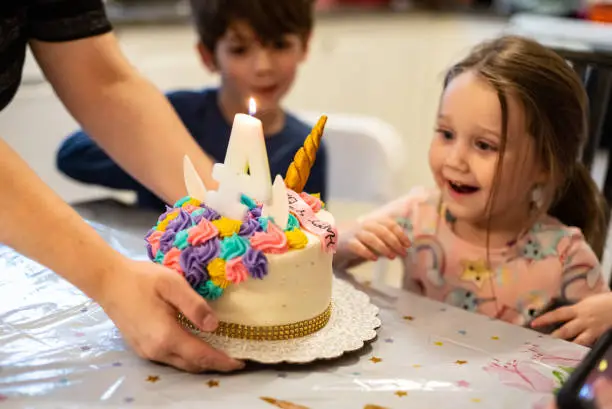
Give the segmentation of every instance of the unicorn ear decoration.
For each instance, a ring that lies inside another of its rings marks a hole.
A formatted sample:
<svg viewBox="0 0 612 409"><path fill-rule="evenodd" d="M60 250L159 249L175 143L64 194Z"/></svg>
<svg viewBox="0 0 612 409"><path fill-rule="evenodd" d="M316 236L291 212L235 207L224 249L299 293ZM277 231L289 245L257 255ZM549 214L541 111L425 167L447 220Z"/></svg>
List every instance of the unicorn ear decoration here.
<svg viewBox="0 0 612 409"><path fill-rule="evenodd" d="M198 174L193 164L187 155L184 155L183 166L184 179L187 192L189 196L202 202L204 202L206 198L207 189Z"/></svg>
<svg viewBox="0 0 612 409"><path fill-rule="evenodd" d="M289 215L289 206L287 198L287 190L284 182L281 176L277 175L272 186L272 198L270 204L264 204L262 211L262 215L272 218L279 227L284 230L287 226Z"/></svg>

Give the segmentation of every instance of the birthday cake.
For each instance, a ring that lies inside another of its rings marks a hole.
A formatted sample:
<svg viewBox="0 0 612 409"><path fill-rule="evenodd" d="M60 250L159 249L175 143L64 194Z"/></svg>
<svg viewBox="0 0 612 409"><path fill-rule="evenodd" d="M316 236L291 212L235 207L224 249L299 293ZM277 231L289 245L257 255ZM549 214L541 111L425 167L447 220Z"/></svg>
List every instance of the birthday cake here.
<svg viewBox="0 0 612 409"><path fill-rule="evenodd" d="M332 309L332 259L337 239L334 219L318 196L302 191L315 158L326 120L323 116L296 155L284 181L279 175L270 187L273 197L263 201L234 188L240 212L224 212L232 205L236 211L236 203L227 205L214 192L187 195L165 211L145 237L148 256L153 261L168 267L184 277L191 287L209 303L220 322L216 335L253 340L280 340L302 337L318 331L328 323ZM182 314L180 320L190 328L196 329ZM219 191L225 188L220 181Z"/></svg>

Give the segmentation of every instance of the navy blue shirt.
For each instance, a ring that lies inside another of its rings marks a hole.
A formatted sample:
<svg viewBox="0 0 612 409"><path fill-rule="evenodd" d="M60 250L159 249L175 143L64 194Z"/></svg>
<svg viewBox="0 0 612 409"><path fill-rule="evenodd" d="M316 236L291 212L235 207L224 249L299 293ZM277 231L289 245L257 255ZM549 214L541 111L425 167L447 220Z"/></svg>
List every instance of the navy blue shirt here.
<svg viewBox="0 0 612 409"><path fill-rule="evenodd" d="M137 196L137 202L140 207L160 210L164 210L164 202L133 178L115 163L99 146L81 130L67 137L61 145L57 155L57 168L68 176L80 182L116 189L135 191ZM232 126L224 118L217 101L218 89L207 89L198 91L176 91L167 95L170 102L188 130L205 152L216 162L224 162ZM286 113L284 128L274 135L266 135L265 140L272 179L279 173L283 178L294 156L311 130L311 126ZM304 190L309 193L320 193L322 199L326 200L326 151L322 142L308 181Z"/></svg>

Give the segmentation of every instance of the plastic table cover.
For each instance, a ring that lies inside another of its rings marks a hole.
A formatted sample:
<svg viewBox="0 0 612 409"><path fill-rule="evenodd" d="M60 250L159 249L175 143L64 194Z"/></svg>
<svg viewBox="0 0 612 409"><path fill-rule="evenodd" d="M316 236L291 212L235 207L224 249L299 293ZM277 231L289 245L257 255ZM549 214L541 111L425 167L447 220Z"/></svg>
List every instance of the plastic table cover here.
<svg viewBox="0 0 612 409"><path fill-rule="evenodd" d="M116 408L143 407L214 408L356 408L545 408L552 398L553 392L587 352L585 348L404 292L388 296L369 289L372 301L379 306L382 323L377 339L359 351L335 360L296 366L285 365L277 366L250 365L243 371L229 375L211 374L189 374L140 359L123 341L120 333L100 308L77 289L52 272L6 247L0 247L0 407L23 408ZM100 234L115 248L133 258L145 258L142 238L93 223Z"/></svg>

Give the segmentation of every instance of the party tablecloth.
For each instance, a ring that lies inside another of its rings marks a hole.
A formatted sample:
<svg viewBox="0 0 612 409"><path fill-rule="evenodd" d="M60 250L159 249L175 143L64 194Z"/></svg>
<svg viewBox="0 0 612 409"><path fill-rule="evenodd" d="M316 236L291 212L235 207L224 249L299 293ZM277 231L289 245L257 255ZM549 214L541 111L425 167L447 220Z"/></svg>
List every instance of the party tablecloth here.
<svg viewBox="0 0 612 409"><path fill-rule="evenodd" d="M23 408L137 408L152 407L201 408L359 408L516 408L543 408L551 400L553 392L587 352L585 348L400 291L389 295L364 287L380 310L382 325L378 330L378 337L359 351L334 360L303 365L268 366L252 364L240 372L228 375L212 373L193 375L140 359L127 346L116 328L101 308L57 275L6 247L0 247L0 407ZM93 224L112 246L130 257L145 259L142 238Z"/></svg>

